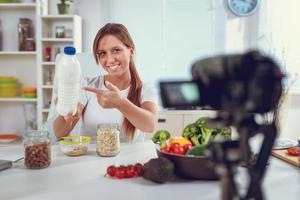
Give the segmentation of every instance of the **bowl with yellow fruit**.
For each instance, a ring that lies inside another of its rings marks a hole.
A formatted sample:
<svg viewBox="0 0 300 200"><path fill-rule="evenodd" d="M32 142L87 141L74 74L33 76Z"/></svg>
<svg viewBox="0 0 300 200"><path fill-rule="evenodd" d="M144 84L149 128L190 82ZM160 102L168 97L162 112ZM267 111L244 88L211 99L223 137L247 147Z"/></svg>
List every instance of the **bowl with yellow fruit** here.
<svg viewBox="0 0 300 200"><path fill-rule="evenodd" d="M219 137L225 137L230 138L231 132L231 128L223 128L219 129L207 127L205 122L205 118L201 118L194 123L190 124L184 128L182 135L179 137L174 137L166 130L160 130L156 132L152 138L152 141L156 144L156 152L159 157L164 157L168 159L174 163L175 169L175 174L180 177L189 179L208 180L219 180L218 176L215 171L214 165L204 153L206 148L210 141Z"/></svg>

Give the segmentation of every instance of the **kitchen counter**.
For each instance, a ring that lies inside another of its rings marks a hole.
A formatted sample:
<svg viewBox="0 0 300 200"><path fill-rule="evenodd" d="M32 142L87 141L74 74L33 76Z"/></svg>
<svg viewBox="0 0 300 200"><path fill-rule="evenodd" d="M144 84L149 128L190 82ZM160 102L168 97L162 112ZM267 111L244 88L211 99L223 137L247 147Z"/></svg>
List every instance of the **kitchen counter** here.
<svg viewBox="0 0 300 200"><path fill-rule="evenodd" d="M63 200L106 199L124 199L128 200L137 199L167 199L178 200L187 199L191 200L196 199L220 199L221 188L218 181L210 181L188 180L176 179L170 182L163 184L156 184L141 178L124 179L120 180L104 177L106 167L113 164L116 165L127 164L139 162L146 162L151 158L157 157L153 142L148 142L132 144L122 144L120 154L115 157L99 157L95 152L95 146L91 146L87 155L79 157L66 157L60 150L58 146L52 146L52 160L51 164L48 168L37 170L29 170L23 165L23 161L16 164L10 169L4 171L0 171L0 199L7 200L17 199L28 200L62 199ZM299 169L272 157L268 169L263 188L267 199L286 199L293 200L299 199L300 193L300 176ZM21 145L10 145L0 146L0 159L15 160L23 156L23 148ZM244 181L242 172L238 179L242 184Z"/></svg>

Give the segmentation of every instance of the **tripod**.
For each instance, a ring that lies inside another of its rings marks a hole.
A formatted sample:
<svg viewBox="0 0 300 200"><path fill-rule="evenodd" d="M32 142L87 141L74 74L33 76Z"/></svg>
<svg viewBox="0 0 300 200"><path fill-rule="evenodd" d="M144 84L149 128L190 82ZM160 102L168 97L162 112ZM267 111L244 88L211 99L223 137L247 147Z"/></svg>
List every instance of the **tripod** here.
<svg viewBox="0 0 300 200"><path fill-rule="evenodd" d="M261 187L263 178L266 170L266 166L277 134L277 129L274 122L267 124L259 124L255 121L254 114L245 114L239 113L239 115L233 113L230 117L232 124L237 128L239 135L239 140L215 142L212 142L209 147L211 160L216 164L216 172L221 176L222 194L222 200L239 199L264 199L263 192ZM240 194L234 179L237 171L237 167L242 163L245 165L250 181L245 195ZM263 141L256 161L254 164L250 162L251 152L251 148L249 142L250 138L258 134L259 133L263 135ZM237 120L236 116L239 116Z"/></svg>

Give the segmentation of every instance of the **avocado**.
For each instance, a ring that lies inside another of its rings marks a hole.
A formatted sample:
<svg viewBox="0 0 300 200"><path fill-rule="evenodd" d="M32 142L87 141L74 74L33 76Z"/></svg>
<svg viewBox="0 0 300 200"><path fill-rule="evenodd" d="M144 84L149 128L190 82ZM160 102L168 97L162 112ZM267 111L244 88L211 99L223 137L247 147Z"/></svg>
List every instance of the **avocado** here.
<svg viewBox="0 0 300 200"><path fill-rule="evenodd" d="M168 159L163 157L158 157L160 158L151 159L146 163L143 165L142 170L142 177L148 180L158 183L163 183L169 180L170 180L173 175L174 170L174 166L173 162Z"/></svg>

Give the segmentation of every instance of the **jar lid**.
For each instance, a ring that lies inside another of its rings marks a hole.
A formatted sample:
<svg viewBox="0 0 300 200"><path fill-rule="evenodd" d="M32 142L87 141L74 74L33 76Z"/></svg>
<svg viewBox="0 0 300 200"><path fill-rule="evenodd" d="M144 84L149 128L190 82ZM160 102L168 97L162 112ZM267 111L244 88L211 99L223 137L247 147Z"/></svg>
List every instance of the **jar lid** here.
<svg viewBox="0 0 300 200"><path fill-rule="evenodd" d="M65 136L67 137L63 137L58 140L58 143L61 144L80 144L89 143L91 141L91 137L87 136Z"/></svg>
<svg viewBox="0 0 300 200"><path fill-rule="evenodd" d="M98 129L103 128L114 128L119 129L119 127L120 127L118 123L100 123L102 124L98 124L97 127Z"/></svg>

